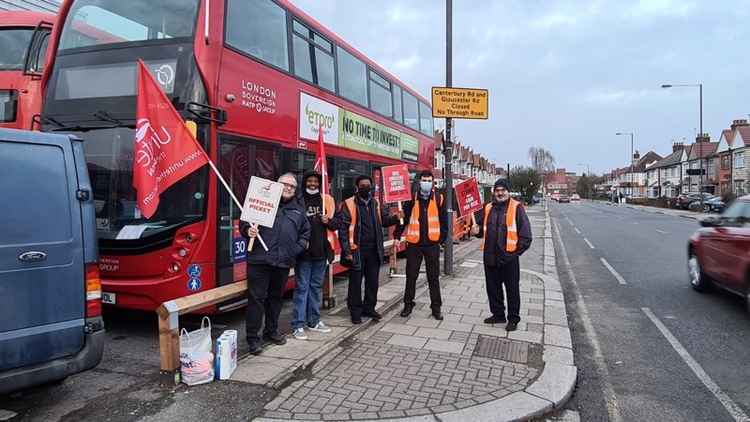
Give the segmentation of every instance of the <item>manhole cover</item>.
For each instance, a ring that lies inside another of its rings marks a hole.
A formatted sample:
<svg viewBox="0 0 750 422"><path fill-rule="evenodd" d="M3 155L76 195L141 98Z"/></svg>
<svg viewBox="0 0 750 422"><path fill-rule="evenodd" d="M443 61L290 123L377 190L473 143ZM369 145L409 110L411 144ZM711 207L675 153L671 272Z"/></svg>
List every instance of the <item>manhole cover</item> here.
<svg viewBox="0 0 750 422"><path fill-rule="evenodd" d="M518 363L527 364L531 366L540 366L542 362L542 350L541 345L488 336L480 335L473 352L473 356L483 357L508 361Z"/></svg>

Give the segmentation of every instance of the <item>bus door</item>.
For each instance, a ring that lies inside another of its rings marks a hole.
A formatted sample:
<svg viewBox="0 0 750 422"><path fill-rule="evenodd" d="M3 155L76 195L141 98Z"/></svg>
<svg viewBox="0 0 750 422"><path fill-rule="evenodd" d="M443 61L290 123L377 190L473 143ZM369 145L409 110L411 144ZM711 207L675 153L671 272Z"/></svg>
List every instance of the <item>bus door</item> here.
<svg viewBox="0 0 750 422"><path fill-rule="evenodd" d="M251 176L256 176L271 180L277 180L280 174L279 165L279 148L270 144L254 143L249 140L233 137L221 136L219 146L219 161L218 166L222 175L232 189L238 200L244 201ZM246 239L239 234L239 220L241 213L241 209L235 205L224 188L220 185L218 194L217 251L217 285L225 285L246 278L245 256L247 244Z"/></svg>

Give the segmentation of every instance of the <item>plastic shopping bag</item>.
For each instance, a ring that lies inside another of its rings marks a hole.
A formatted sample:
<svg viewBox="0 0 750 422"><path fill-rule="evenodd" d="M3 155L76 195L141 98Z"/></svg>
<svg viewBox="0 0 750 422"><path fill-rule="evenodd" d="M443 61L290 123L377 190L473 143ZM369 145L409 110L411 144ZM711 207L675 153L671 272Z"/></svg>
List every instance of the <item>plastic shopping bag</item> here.
<svg viewBox="0 0 750 422"><path fill-rule="evenodd" d="M190 332L184 329L180 333L180 359L182 382L188 385L196 385L211 382L214 378L214 357L212 353L211 324L208 317L204 317L202 321L200 329Z"/></svg>
<svg viewBox="0 0 750 422"><path fill-rule="evenodd" d="M223 380L229 379L237 366L237 339L238 335L236 330L225 330L217 340L216 345L216 353L215 368L216 378Z"/></svg>

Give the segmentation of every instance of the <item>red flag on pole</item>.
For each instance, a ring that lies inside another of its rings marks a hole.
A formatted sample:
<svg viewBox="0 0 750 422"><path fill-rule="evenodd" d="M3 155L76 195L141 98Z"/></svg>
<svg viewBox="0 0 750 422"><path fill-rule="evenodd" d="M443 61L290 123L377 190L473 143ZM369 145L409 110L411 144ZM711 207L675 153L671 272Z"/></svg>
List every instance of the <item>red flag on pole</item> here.
<svg viewBox="0 0 750 422"><path fill-rule="evenodd" d="M322 195L328 194L328 182L327 160L325 150L325 145L323 133L323 126L319 126L318 146L315 159L314 170L320 174L321 174L321 191Z"/></svg>
<svg viewBox="0 0 750 422"><path fill-rule="evenodd" d="M186 126L183 120L146 67L142 60L138 60L138 88L133 166L133 186L136 190L138 206L145 218L150 218L155 213L159 203L160 195L172 185L207 163L208 157Z"/></svg>

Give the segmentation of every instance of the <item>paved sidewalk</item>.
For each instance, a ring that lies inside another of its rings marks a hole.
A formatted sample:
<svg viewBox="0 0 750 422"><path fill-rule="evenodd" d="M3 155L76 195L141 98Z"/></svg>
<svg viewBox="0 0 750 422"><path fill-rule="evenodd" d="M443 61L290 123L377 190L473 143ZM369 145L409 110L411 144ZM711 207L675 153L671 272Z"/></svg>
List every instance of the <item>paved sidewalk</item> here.
<svg viewBox="0 0 750 422"><path fill-rule="evenodd" d="M455 268L455 277L441 279L445 321L437 321L429 317L429 295L424 285L418 290L415 310L410 318L400 318L400 302L393 302L381 323L373 325L321 355L316 362L283 383L280 394L265 406L264 421L293 420L369 420L402 418L449 421L518 420L540 415L560 406L568 399L575 385L576 375L564 301L556 273L549 216L541 207L528 210L536 240L522 259L522 321L517 332L507 333L502 325L485 325L482 320L489 315L478 240L468 244L471 251ZM284 346L247 360L273 367L273 359L282 357ZM400 297L403 281L391 283L394 294ZM240 370L250 372L245 364ZM289 343L306 343L291 339Z"/></svg>
<svg viewBox="0 0 750 422"><path fill-rule="evenodd" d="M626 204L627 207L647 212L655 213L674 216L686 218L696 220L700 220L708 214L697 213L690 211L684 210L680 210L664 208L648 206L640 205Z"/></svg>

